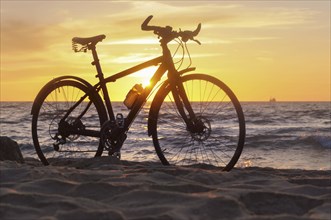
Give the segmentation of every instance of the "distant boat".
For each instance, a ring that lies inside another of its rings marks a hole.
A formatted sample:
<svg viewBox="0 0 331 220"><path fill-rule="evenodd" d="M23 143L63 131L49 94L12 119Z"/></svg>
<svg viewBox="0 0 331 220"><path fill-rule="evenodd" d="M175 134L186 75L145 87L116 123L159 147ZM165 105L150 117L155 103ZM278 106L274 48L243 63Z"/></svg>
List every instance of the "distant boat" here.
<svg viewBox="0 0 331 220"><path fill-rule="evenodd" d="M269 102L276 102L276 99L274 98L270 98Z"/></svg>

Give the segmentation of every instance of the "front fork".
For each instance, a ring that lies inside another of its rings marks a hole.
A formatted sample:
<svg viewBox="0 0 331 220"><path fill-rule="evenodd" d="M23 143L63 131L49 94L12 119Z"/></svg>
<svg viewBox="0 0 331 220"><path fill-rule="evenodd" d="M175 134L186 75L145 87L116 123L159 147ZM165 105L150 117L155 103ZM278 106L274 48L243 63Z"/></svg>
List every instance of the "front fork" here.
<svg viewBox="0 0 331 220"><path fill-rule="evenodd" d="M196 115L188 98L185 90L179 73L174 74L170 74L175 77L169 77L170 84L171 88L171 90L175 103L179 113L185 122L187 127L188 132L189 131L194 132L195 128L196 127L194 122L196 118Z"/></svg>

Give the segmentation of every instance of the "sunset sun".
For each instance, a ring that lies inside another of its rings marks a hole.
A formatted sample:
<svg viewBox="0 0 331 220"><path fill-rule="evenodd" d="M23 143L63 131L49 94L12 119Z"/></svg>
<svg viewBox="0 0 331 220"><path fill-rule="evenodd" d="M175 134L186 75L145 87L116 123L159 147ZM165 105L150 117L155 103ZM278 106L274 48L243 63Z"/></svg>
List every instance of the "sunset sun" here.
<svg viewBox="0 0 331 220"><path fill-rule="evenodd" d="M132 77L136 77L138 82L139 81L142 85L144 87L146 87L150 85L150 79L151 79L153 75L156 71L158 67L159 66L153 66L141 70L131 75Z"/></svg>

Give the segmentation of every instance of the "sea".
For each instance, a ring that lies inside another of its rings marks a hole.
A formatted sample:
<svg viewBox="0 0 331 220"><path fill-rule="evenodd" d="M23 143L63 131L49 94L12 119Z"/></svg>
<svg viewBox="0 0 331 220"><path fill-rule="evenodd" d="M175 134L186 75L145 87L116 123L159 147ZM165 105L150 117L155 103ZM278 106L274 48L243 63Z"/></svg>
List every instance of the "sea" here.
<svg viewBox="0 0 331 220"><path fill-rule="evenodd" d="M243 152L236 166L239 167L269 167L277 169L331 170L331 106L330 102L242 102L241 104L244 112L246 124L246 139ZM32 142L31 127L31 113L32 102L0 102L0 122L1 126L0 135L9 137L18 143L24 157L38 158ZM122 159L132 161L159 161L153 146L152 139L147 134L147 127L148 105L146 105L137 118L128 134L128 138L125 143L122 149ZM115 103L115 112L122 109L121 103Z"/></svg>

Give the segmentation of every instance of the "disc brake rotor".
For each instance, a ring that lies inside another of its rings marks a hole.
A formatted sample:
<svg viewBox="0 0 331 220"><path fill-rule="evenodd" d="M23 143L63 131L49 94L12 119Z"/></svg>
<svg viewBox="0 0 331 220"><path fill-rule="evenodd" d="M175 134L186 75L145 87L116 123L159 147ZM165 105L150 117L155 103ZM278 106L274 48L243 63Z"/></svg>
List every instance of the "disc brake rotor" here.
<svg viewBox="0 0 331 220"><path fill-rule="evenodd" d="M211 125L209 120L205 117L201 116L197 116L194 122L195 130L195 132L191 132L192 139L196 141L200 142L204 141L208 139L211 133Z"/></svg>

